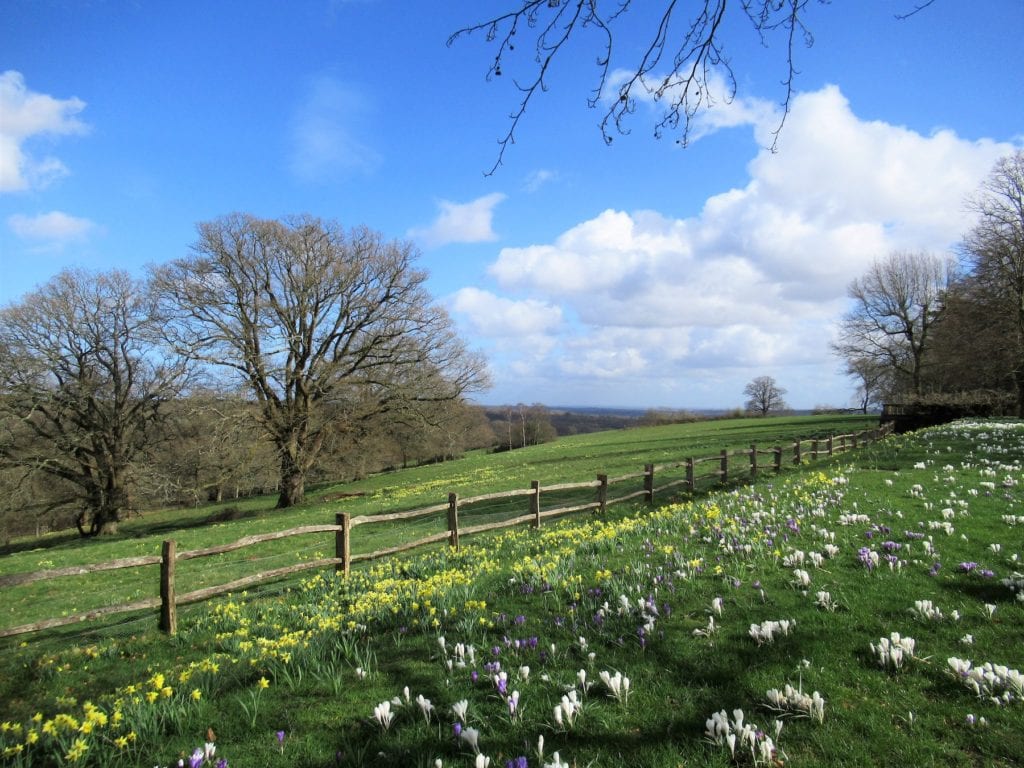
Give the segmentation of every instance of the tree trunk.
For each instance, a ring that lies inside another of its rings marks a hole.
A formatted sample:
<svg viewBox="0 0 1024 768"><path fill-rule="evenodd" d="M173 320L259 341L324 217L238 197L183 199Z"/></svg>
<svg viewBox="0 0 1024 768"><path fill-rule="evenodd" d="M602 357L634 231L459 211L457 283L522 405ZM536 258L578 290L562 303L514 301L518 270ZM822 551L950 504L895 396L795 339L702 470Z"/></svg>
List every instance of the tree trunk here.
<svg viewBox="0 0 1024 768"><path fill-rule="evenodd" d="M304 497L304 489L305 473L294 456L286 451L282 453L281 466L281 477L279 498L277 504L277 508L288 508L301 502Z"/></svg>

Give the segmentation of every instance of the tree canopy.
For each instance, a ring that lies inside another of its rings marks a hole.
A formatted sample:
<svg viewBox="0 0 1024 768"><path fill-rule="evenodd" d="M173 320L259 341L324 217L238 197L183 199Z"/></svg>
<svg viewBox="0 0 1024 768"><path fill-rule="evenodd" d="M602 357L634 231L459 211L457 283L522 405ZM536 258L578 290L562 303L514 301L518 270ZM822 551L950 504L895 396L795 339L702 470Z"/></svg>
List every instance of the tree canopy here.
<svg viewBox="0 0 1024 768"><path fill-rule="evenodd" d="M359 422L382 412L408 408L419 402L453 400L486 384L484 361L464 347L444 310L434 305L424 287L426 274L413 266L417 255L409 243L385 241L379 233L362 227L347 232L336 224L305 215L271 220L236 214L199 224L199 237L189 256L155 268L152 273L167 337L179 352L213 369L227 371L255 400L259 421L277 449L281 476L279 507L291 506L303 499L306 476L329 436L355 429Z"/></svg>
<svg viewBox="0 0 1024 768"><path fill-rule="evenodd" d="M67 269L21 301L0 311L0 467L17 473L25 483L41 472L53 483L51 505L74 504L79 510L75 521L82 534L112 533L131 505L132 463L152 438L164 403L177 395L188 381L187 361L162 354L151 300L142 284L121 271L99 274Z"/></svg>
<svg viewBox="0 0 1024 768"><path fill-rule="evenodd" d="M746 403L746 409L751 412L763 416L773 412L783 410L788 407L783 398L786 393L785 389L779 386L774 378L770 376L759 376L747 384L744 390L744 394L748 399Z"/></svg>

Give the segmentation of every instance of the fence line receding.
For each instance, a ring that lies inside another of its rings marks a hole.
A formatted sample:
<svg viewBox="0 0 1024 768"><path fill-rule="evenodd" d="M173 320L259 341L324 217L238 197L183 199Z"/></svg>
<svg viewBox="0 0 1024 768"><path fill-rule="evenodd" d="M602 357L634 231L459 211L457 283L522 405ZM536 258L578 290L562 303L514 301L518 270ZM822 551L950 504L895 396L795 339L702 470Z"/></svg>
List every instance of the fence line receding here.
<svg viewBox="0 0 1024 768"><path fill-rule="evenodd" d="M611 505L642 498L646 504L653 504L656 497L672 489L683 487L692 494L703 481L725 484L744 473L754 480L762 471L780 472L788 461L794 465L851 450L884 437L892 430L888 424L878 428L855 433L796 441L790 445L734 450L723 449L716 454L662 464L645 463L643 471L612 477L601 473L592 481L559 483L546 486L532 480L530 488L490 493L464 498L450 492L447 502L407 511L353 516L346 512L336 512L334 524L306 525L282 531L246 536L231 543L193 550L178 551L175 540L164 540L161 555L133 557L106 562L57 568L0 576L0 589L56 578L113 570L160 565L160 596L100 608L0 630L0 638L58 627L121 613L159 608L159 629L171 634L176 632L178 606L194 603L307 570L331 567L347 575L354 564L442 542L458 549L461 537L526 524L538 528L544 520L581 511L603 512ZM251 574L219 585L178 594L175 584L177 562L216 555L283 538L333 532L335 555ZM436 517L445 514L446 530L371 552L351 554L352 530L359 526ZM524 496L528 498L528 512L485 523L463 524L473 516L465 508L490 502L502 502ZM542 508L542 495L557 500L552 508ZM628 486L619 496L610 496L612 486ZM668 477L660 486L654 483L662 475ZM742 466L736 466L734 459L742 459Z"/></svg>

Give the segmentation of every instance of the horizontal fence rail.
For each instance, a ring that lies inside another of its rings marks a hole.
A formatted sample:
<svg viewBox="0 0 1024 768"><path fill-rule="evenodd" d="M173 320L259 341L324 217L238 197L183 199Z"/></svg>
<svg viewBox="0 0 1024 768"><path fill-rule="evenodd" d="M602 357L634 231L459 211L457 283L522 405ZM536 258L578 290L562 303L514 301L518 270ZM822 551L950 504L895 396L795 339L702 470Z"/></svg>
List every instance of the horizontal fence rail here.
<svg viewBox="0 0 1024 768"><path fill-rule="evenodd" d="M160 565L160 596L100 608L0 630L0 638L63 626L117 614L159 608L159 628L172 635L177 629L177 607L205 600L307 570L332 567L348 576L352 565L442 542L458 549L460 537L522 525L539 527L542 521L576 512L593 511L602 513L610 506L639 498L652 505L658 495L682 486L691 494L707 481L720 485L745 474L753 481L761 471L780 472L787 460L795 465L844 452L883 438L891 432L891 424L879 428L846 435L797 441L785 447L720 450L717 454L657 465L646 464L643 471L612 477L600 473L594 481L558 483L542 487L539 481L533 481L530 488L489 493L465 498L450 492L447 502L408 511L352 516L346 512L336 513L334 524L308 525L271 533L246 536L232 543L178 552L175 540L164 540L161 555L132 557L106 562L64 567L0 576L0 590L38 581L120 569ZM176 562L228 553L267 541L333 532L335 555L251 574L226 583L182 593L176 592ZM351 551L352 530L358 526L438 517L442 512L446 517L446 530L390 547L353 555ZM471 519L473 506L527 496L529 512L489 523L460 524L460 514ZM619 496L609 496L611 487L620 485L635 486ZM554 497L558 501L549 509L542 508L542 497ZM743 458L743 467L736 467L736 458ZM655 478L669 478L656 486Z"/></svg>

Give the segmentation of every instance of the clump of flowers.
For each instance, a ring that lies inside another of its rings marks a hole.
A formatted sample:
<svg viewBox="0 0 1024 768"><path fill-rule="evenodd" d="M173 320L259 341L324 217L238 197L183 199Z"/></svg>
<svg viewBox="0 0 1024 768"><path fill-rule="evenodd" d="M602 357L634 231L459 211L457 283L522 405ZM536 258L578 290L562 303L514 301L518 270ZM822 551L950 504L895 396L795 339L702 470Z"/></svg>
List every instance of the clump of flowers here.
<svg viewBox="0 0 1024 768"><path fill-rule="evenodd" d="M880 638L878 644L870 643L871 652L882 668L897 671L902 669L907 661L914 657L916 642L913 638L901 636L898 632L892 632L889 638Z"/></svg>
<svg viewBox="0 0 1024 768"><path fill-rule="evenodd" d="M968 660L950 657L947 662L954 677L979 697L987 697L994 703L1001 706L1024 698L1024 675L1019 671L1003 665L986 662L976 667Z"/></svg>
<svg viewBox="0 0 1024 768"><path fill-rule="evenodd" d="M711 715L706 721L705 737L708 742L716 746L729 749L731 758L737 760L737 747L742 754L748 751L754 765L775 765L779 752L776 742L782 729L782 720L775 719L774 724L775 740L753 723L746 723L742 709L734 709L731 718L724 709Z"/></svg>
<svg viewBox="0 0 1024 768"><path fill-rule="evenodd" d="M796 623L794 619L786 620L769 620L758 624L754 623L750 625L749 634L759 646L766 643L772 643L777 635L787 636Z"/></svg>
<svg viewBox="0 0 1024 768"><path fill-rule="evenodd" d="M608 690L611 695L619 702L623 704L627 704L630 691L630 679L624 676L618 671L613 675L607 671L603 671L599 673L599 678Z"/></svg>
<svg viewBox="0 0 1024 768"><path fill-rule="evenodd" d="M559 705L554 708L554 721L558 729L566 728L570 728L575 724L575 720L582 711L583 703L579 698L575 688L562 696Z"/></svg>
<svg viewBox="0 0 1024 768"><path fill-rule="evenodd" d="M829 612L835 612L840 607L838 602L836 602L828 591L818 591L816 594L815 604L819 607Z"/></svg>
<svg viewBox="0 0 1024 768"><path fill-rule="evenodd" d="M922 620L937 621L941 621L944 617L941 609L929 600L916 600L914 606L910 611L914 616Z"/></svg>
<svg viewBox="0 0 1024 768"><path fill-rule="evenodd" d="M858 551L858 560L869 572L874 570L880 563L880 557L879 553L866 546L860 548Z"/></svg>
<svg viewBox="0 0 1024 768"><path fill-rule="evenodd" d="M392 710L392 706L390 701L384 701L377 705L373 709L372 715L383 731L388 731L396 716L396 712Z"/></svg>
<svg viewBox="0 0 1024 768"><path fill-rule="evenodd" d="M803 693L802 688L795 688L787 683L783 690L773 689L768 690L766 694L769 707L780 712L788 712L809 717L820 723L823 722L825 701L817 690L810 695Z"/></svg>

